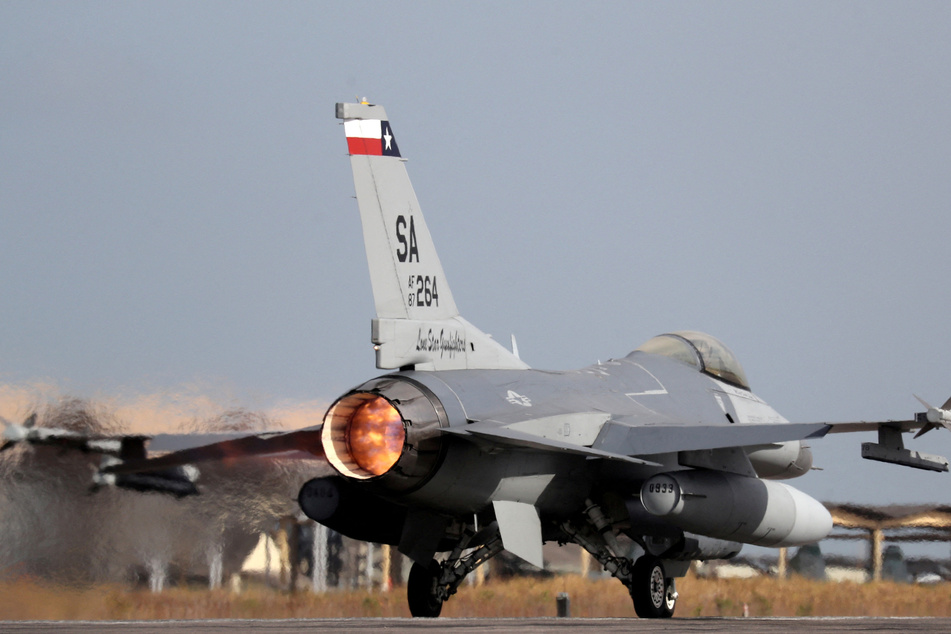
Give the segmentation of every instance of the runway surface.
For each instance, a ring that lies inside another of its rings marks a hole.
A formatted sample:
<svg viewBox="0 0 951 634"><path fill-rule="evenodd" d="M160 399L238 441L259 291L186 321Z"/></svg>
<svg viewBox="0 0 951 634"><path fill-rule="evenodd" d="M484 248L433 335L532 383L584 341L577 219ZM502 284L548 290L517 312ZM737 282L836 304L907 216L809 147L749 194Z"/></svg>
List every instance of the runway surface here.
<svg viewBox="0 0 951 634"><path fill-rule="evenodd" d="M135 634L194 632L202 634L232 634L236 632L288 633L293 632L366 632L375 630L410 631L511 632L539 632L577 630L596 632L726 632L734 633L787 632L794 628L807 628L811 632L951 632L951 618L925 618L903 617L892 618L822 617L818 618L708 618L659 620L534 618L520 619L316 619L253 620L109 621L0 621L0 632L53 632L60 634L103 632L131 632Z"/></svg>

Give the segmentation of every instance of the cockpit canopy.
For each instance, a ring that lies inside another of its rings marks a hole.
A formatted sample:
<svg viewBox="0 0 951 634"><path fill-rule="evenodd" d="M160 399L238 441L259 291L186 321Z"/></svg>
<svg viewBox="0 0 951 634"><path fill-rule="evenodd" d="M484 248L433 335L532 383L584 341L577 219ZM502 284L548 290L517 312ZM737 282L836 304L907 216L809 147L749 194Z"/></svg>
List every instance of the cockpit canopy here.
<svg viewBox="0 0 951 634"><path fill-rule="evenodd" d="M680 331L656 336L637 348L638 351L665 356L695 367L701 371L733 385L749 390L749 385L744 371L734 355L722 342L707 334L694 331Z"/></svg>

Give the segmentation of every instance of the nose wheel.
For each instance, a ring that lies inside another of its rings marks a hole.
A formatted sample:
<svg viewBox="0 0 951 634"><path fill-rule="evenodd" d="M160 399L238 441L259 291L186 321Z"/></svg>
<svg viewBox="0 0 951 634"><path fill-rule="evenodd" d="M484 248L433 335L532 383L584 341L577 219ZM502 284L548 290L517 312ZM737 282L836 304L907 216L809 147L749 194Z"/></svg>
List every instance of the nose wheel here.
<svg viewBox="0 0 951 634"><path fill-rule="evenodd" d="M634 563L630 588L630 592L637 615L642 618L670 618L675 610L677 595L673 578L667 578L662 562L657 558L645 554Z"/></svg>

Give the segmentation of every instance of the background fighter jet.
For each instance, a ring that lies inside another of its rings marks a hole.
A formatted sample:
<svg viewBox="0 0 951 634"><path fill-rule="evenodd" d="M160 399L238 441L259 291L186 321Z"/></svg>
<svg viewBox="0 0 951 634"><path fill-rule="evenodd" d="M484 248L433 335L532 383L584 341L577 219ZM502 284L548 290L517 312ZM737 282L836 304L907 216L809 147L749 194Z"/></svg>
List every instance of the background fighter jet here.
<svg viewBox="0 0 951 634"><path fill-rule="evenodd" d="M506 348L462 318L456 306L384 108L366 103L336 104L348 143L376 310L371 330L378 368L393 371L355 387L331 404L321 425L293 432L239 436L90 437L72 432L11 425L5 430L6 446L16 442L59 445L113 456L96 475L96 483L185 495L196 493L194 463L227 457L303 452L330 464L337 474L308 481L299 492L299 504L307 516L350 537L395 545L413 561L407 588L412 615L435 617L468 573L504 549L541 567L543 542L578 543L629 589L638 616L670 617L676 605L675 578L684 576L691 561L731 557L745 544L781 547L817 542L831 531L831 516L819 502L781 481L807 473L813 460L805 441L832 432L878 429L880 442L863 445L864 457L926 469L947 470L947 460L904 449L902 431L945 425L951 414L939 407L906 421L791 424L751 391L743 369L728 348L710 335L689 331L661 334L623 357L571 371L535 371ZM148 450L171 452L150 458Z"/></svg>

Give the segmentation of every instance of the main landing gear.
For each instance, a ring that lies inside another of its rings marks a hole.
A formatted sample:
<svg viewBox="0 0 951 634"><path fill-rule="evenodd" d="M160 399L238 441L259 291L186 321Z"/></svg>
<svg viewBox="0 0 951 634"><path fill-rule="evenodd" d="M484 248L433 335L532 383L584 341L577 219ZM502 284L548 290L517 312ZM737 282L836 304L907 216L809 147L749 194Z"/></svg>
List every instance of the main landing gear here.
<svg viewBox="0 0 951 634"><path fill-rule="evenodd" d="M624 556L609 522L598 505L589 500L582 521L570 521L562 523L561 528L564 533L595 557L603 567L626 586L632 599L635 611L640 618L670 618L673 614L678 596L673 577L668 577L662 560L651 554L644 548L645 554L634 561Z"/></svg>
<svg viewBox="0 0 951 634"><path fill-rule="evenodd" d="M442 569L434 559L428 566L413 562L407 582L407 596L410 612L413 617L435 618L440 615L443 603L448 596L441 585Z"/></svg>
<svg viewBox="0 0 951 634"><path fill-rule="evenodd" d="M560 524L560 529L569 540L579 544L594 556L608 572L621 581L628 589L637 615L642 618L671 618L678 598L673 577L686 573L687 562L663 560L652 553L645 539L636 539L646 553L635 560L623 555L612 526L597 505L589 501L584 515ZM440 615L443 603L456 592L463 579L471 572L503 550L498 524L494 522L478 531L470 524L462 528L458 542L445 561L413 562L407 584L407 599L412 617L436 618ZM676 570L667 570L666 565L672 565Z"/></svg>
<svg viewBox="0 0 951 634"><path fill-rule="evenodd" d="M442 562L433 560L426 564L413 562L407 583L407 597L411 615L415 617L434 618L440 615L443 603L454 594L465 577L479 566L503 550L498 524L494 522L478 532L467 526L464 530L461 538L447 559ZM471 547L476 548L464 556L462 553Z"/></svg>
<svg viewBox="0 0 951 634"><path fill-rule="evenodd" d="M678 596L675 587L674 579L666 577L663 564L658 558L648 555L644 555L636 560L633 567L631 581L628 587L637 615L642 618L670 618L673 614Z"/></svg>

